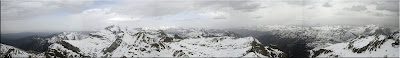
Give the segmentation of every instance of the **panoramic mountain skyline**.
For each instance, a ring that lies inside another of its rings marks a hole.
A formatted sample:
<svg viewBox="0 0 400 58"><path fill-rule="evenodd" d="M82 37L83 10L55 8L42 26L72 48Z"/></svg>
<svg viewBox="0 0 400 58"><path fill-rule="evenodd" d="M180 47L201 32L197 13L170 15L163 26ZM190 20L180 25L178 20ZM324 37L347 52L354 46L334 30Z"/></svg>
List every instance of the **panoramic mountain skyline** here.
<svg viewBox="0 0 400 58"><path fill-rule="evenodd" d="M130 57L248 57L283 58L307 58L330 57L334 58L349 57L380 57L384 58L389 57L399 57L400 29L399 25L400 20L399 9L400 0L0 0L1 4L1 23L0 58L21 57L71 58L74 57L119 57L123 58Z"/></svg>

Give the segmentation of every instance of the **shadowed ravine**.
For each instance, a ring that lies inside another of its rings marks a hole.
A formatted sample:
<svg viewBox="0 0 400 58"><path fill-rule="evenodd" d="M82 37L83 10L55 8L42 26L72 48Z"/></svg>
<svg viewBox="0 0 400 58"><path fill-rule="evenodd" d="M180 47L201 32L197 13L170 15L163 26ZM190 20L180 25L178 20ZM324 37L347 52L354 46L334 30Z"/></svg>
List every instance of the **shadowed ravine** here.
<svg viewBox="0 0 400 58"><path fill-rule="evenodd" d="M254 34L260 35L263 34L263 36L254 37L257 39L265 46L272 45L276 45L280 49L287 54L286 56L290 58L308 58L309 54L308 50L310 50L313 48L311 47L307 47L306 44L309 43L305 40L296 38L282 38L278 36L270 34L271 33L265 32L259 32ZM247 37L242 35L244 33L237 33L236 31L236 34L238 34L244 37ZM248 33L247 36L249 36Z"/></svg>

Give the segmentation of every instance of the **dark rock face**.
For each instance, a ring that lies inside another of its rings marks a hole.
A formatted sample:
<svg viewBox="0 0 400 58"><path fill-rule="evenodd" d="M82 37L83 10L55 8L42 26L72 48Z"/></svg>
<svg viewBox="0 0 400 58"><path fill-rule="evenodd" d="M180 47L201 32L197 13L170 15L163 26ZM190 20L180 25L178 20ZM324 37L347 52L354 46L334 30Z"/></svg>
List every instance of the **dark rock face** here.
<svg viewBox="0 0 400 58"><path fill-rule="evenodd" d="M166 49L166 46L162 43L153 43L155 44L150 44L151 46L151 48L156 48L156 51L160 52L160 50L165 49Z"/></svg>
<svg viewBox="0 0 400 58"><path fill-rule="evenodd" d="M396 37L395 35L399 33L399 31L394 32L393 34L390 34L392 35L388 37L388 39L392 39L395 40L395 43L392 43L392 46L397 47L399 46L400 41L398 36Z"/></svg>
<svg viewBox="0 0 400 58"><path fill-rule="evenodd" d="M118 47L119 47L122 41L121 39L116 39L108 48L104 50L105 53L103 54L107 53L112 52Z"/></svg>
<svg viewBox="0 0 400 58"><path fill-rule="evenodd" d="M77 57L89 57L79 53L81 50L78 48L74 46L67 42L63 41L57 43L63 46L63 48L65 48L72 51L73 52L69 52L58 49L50 49L52 48L47 49L44 53L44 56L47 58L55 57L58 58L56 57L60 58L64 58ZM71 54L74 53L79 54L77 55L69 55Z"/></svg>
<svg viewBox="0 0 400 58"><path fill-rule="evenodd" d="M24 37L20 39L0 39L4 41L2 43L14 46L15 47L20 48L24 50L30 50L39 52L43 52L47 50L48 46L52 45L50 44L52 43L48 43L45 39L45 37L37 36L27 36L29 37Z"/></svg>
<svg viewBox="0 0 400 58"><path fill-rule="evenodd" d="M392 34L386 34L387 35L389 35L389 36L383 39L384 40L379 40L379 36L378 38L379 35L375 35L374 39L365 46L360 48L355 48L354 49L353 44L357 44L353 42L355 41L355 40L364 38L365 37L360 37L350 42L350 43L347 48L350 49L352 49L352 52L359 53L363 53L365 51L375 51L376 49L381 47L383 43L384 43L388 40L390 39L395 40L396 40L395 43L392 43L392 47L393 46L399 45L399 39L397 38L393 38L397 36L394 35L398 33L399 32L395 32ZM381 35L386 35L384 34Z"/></svg>
<svg viewBox="0 0 400 58"><path fill-rule="evenodd" d="M122 33L124 32L122 31L121 30L119 26L111 25L113 26L109 26L105 28L107 30L113 33L113 34ZM115 29L117 30L112 30Z"/></svg>
<svg viewBox="0 0 400 58"><path fill-rule="evenodd" d="M174 34L174 38L179 39L184 39L176 34Z"/></svg>
<svg viewBox="0 0 400 58"><path fill-rule="evenodd" d="M251 43L252 49L251 49L247 52L258 52L264 55L270 55L269 52L268 54L266 50L265 52L265 49L263 45L262 44L258 44L255 40Z"/></svg>
<svg viewBox="0 0 400 58"><path fill-rule="evenodd" d="M323 53L325 54L328 53L332 52L332 50L322 49L316 51L312 51L313 53L312 58L314 58L319 55Z"/></svg>
<svg viewBox="0 0 400 58"><path fill-rule="evenodd" d="M284 53L277 54L272 52L267 52L271 55L268 56L273 57L286 58L287 58L287 55ZM268 45L268 47L267 49L266 47L267 51L271 51L276 50L283 51L275 45Z"/></svg>
<svg viewBox="0 0 400 58"><path fill-rule="evenodd" d="M307 43L309 43L309 41L305 39L293 38L283 38L277 35L269 34L268 33L263 36L256 38L262 43L264 44L262 45L268 45L272 44L273 45L277 45L277 47L281 47L281 50L287 54L287 57L302 58L306 58L310 55L308 51L306 50L311 50L312 48L313 47L309 47L308 48ZM307 38L306 36L305 38Z"/></svg>
<svg viewBox="0 0 400 58"><path fill-rule="evenodd" d="M164 42L173 42L173 39L175 38L168 37L164 37Z"/></svg>
<svg viewBox="0 0 400 58"><path fill-rule="evenodd" d="M89 34L90 37L103 38L103 36L93 34Z"/></svg>
<svg viewBox="0 0 400 58"><path fill-rule="evenodd" d="M71 45L71 44L64 41L62 41L59 43L65 47L63 48L66 48L73 51L74 52L80 52L80 49L76 47Z"/></svg>
<svg viewBox="0 0 400 58"><path fill-rule="evenodd" d="M189 56L185 54L187 53L185 53L181 50L176 50L173 54L174 57L180 57Z"/></svg>
<svg viewBox="0 0 400 58"><path fill-rule="evenodd" d="M82 54L76 52L72 52L73 53L80 54L78 55L69 55L67 54L72 53L70 52L62 51L55 49L48 49L48 50L44 52L44 56L47 58L52 58L50 57L59 58L64 58L79 57L88 57L90 56L85 56Z"/></svg>
<svg viewBox="0 0 400 58"><path fill-rule="evenodd" d="M12 58L12 57L9 53L15 50L16 49L9 49L9 51L8 49L6 53L1 53L1 55L0 53L1 57L8 58Z"/></svg>
<svg viewBox="0 0 400 58"><path fill-rule="evenodd" d="M349 43L345 45L345 49L344 47L343 49L351 51L356 54L373 53L374 51L378 51L378 49L380 49L383 44L389 42L393 40L396 42L392 43L392 47L396 48L397 47L398 49L399 36L395 34L399 33L398 32L394 32L394 33L388 36L383 38L382 36L385 34L372 35L370 36L360 36L357 38L352 39ZM334 51L327 49L320 49L318 50L312 50L312 54L314 54L310 57L314 58L322 54L328 54L329 52L329 57L338 57L342 55L332 54L330 54L330 53ZM359 42L361 41L365 43L365 42L368 43L364 46L356 47L353 45L357 45L361 44ZM371 39L370 41L368 40L363 40L366 39ZM339 49L337 48L332 48L335 49ZM384 56L385 57L388 55ZM336 51L335 53L337 53ZM381 55L380 57L382 57ZM340 51L339 52L340 54Z"/></svg>
<svg viewBox="0 0 400 58"><path fill-rule="evenodd" d="M69 56L67 56L60 51L58 51L54 49L50 49L45 52L46 58L50 58L50 56L53 56L63 58L67 58Z"/></svg>
<svg viewBox="0 0 400 58"><path fill-rule="evenodd" d="M353 42L355 41L351 41L348 45L347 49L352 49L352 52L359 53L363 53L363 52L368 50L371 51L378 49L376 48L380 48L380 46L388 39L386 38L382 40L377 40L379 39L378 35L375 35L375 38L365 46L360 48L357 48L353 47L353 44L357 44ZM362 39L361 36L360 38L356 38L358 39Z"/></svg>
<svg viewBox="0 0 400 58"><path fill-rule="evenodd" d="M265 48L261 43L257 43L256 39L254 39L254 40L251 44L252 48L246 52L249 53L253 53L251 52L255 53L259 53L265 56L272 57L286 58L287 55L285 53L281 53L277 54L272 51L275 50L281 50L277 47L272 45L268 46L268 48Z"/></svg>
<svg viewBox="0 0 400 58"><path fill-rule="evenodd" d="M71 52L62 51L55 49L49 49L45 51L44 54L46 57L46 58L50 58L50 56L58 57L63 58L73 57L84 56L82 54L78 55L66 55ZM73 46L70 44L64 41L62 41L58 43L63 46L65 48L74 52L71 53L75 53L80 54L77 52L80 52L80 49L74 46Z"/></svg>

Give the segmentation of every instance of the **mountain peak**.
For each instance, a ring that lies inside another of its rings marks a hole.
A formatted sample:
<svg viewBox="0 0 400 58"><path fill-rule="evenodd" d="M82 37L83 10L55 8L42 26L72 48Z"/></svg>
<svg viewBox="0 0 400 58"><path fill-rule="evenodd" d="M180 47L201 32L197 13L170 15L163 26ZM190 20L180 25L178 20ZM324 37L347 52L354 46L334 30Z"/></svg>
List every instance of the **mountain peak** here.
<svg viewBox="0 0 400 58"><path fill-rule="evenodd" d="M312 57L399 57L398 51L400 50L398 49L399 43L399 34L396 32L391 35L388 36L384 35L362 36L357 37L359 38L353 39L349 42L335 44L325 48L321 49L313 49L311 53L313 54Z"/></svg>
<svg viewBox="0 0 400 58"><path fill-rule="evenodd" d="M107 32L101 31L89 34L87 39L75 40L63 40L62 43L56 43L48 48L53 51L48 53L65 52L69 53L60 53L66 56L73 55L83 56L98 57L132 57L130 56L139 57L157 56L166 57L197 57L202 56L225 57L229 56L244 57L250 56L257 57L281 57L283 54L280 50L275 48L265 47L256 39L252 37L245 37L241 38L220 34L225 34L230 32L216 33L210 33L205 30L185 29L176 29L176 31L181 31L185 30L190 32L179 32L175 34L168 33L163 30L152 30L136 29L122 30L118 27L113 25L105 28L107 30L112 32ZM57 57L64 57L62 56L54 56ZM238 49L233 51L232 49ZM177 34L182 36L175 35ZM66 48L59 48L64 47Z"/></svg>
<svg viewBox="0 0 400 58"><path fill-rule="evenodd" d="M87 37L86 35L83 35L77 32L62 32L58 34L57 34L54 36L47 39L48 42L53 43L59 42L63 40L79 40L83 39Z"/></svg>
<svg viewBox="0 0 400 58"><path fill-rule="evenodd" d="M121 30L119 26L115 25L109 25L111 26L107 26L105 29L113 32L114 31L120 31Z"/></svg>

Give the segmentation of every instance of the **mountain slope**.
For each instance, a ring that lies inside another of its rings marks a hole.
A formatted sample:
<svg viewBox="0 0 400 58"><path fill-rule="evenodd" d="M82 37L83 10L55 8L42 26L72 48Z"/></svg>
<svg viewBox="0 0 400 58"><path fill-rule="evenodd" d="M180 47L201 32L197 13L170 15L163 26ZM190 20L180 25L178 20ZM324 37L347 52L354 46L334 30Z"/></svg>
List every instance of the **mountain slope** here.
<svg viewBox="0 0 400 58"><path fill-rule="evenodd" d="M383 35L363 36L353 39L349 42L334 44L328 47L320 49L317 49L311 50L313 55L309 57L312 57L353 57L400 57L399 54L399 36L400 36L399 32L396 32L391 35L387 36Z"/></svg>
<svg viewBox="0 0 400 58"><path fill-rule="evenodd" d="M59 42L63 40L74 40L79 39L84 37L88 37L85 35L79 35L82 33L74 32L62 32L60 33L52 34L48 36L41 36L37 35L33 36L28 36L26 37L20 36L24 38L13 39L9 39L5 38L0 39L3 41L1 43L13 46L19 48L23 49L24 50L30 50L38 52L43 52L47 50L48 46L52 45L51 44Z"/></svg>
<svg viewBox="0 0 400 58"><path fill-rule="evenodd" d="M393 30L384 26L378 25L353 26L346 25L332 26L300 26L280 25L262 25L258 26L252 26L235 29L230 30L230 31L235 32L240 35L249 36L253 36L256 38L265 45L273 44L278 46L279 47L283 49L281 50L288 54L289 57L304 58L309 56L310 55L308 50L314 49L323 48L329 46L329 44L334 44L338 43L347 42L351 39L353 38L357 38L357 36L366 35L372 35L377 34L388 35L395 31Z"/></svg>
<svg viewBox="0 0 400 58"><path fill-rule="evenodd" d="M8 45L2 44L0 44L1 49L0 50L1 54L0 52L0 57L3 57L1 58L6 57L43 57L43 54L39 53L31 52L27 52L22 50Z"/></svg>
<svg viewBox="0 0 400 58"><path fill-rule="evenodd" d="M276 25L263 25L261 26L251 26L243 29L253 30L262 32L266 32L271 35L275 36L279 36L281 38L290 38L303 39L311 42L313 43L308 43L307 45L311 47L323 47L326 45L324 44L335 43L345 42L348 40L352 38L356 38L357 36L364 35L372 35L377 34L388 35L397 30L392 30L383 26L379 25L375 25L355 26L314 26L308 27L296 26Z"/></svg>
<svg viewBox="0 0 400 58"><path fill-rule="evenodd" d="M176 34L172 34L166 33L162 30L149 30L139 28L133 29L121 28L117 26L110 26L105 28L105 30L101 30L97 32L89 34L89 37L82 37L81 39L73 40L64 40L58 43L53 44L49 48L44 54L48 57L283 57L286 55L275 46L271 46L264 47L258 40L251 37L246 37L240 38L233 36L228 33L214 33L208 32L204 30L188 29L178 29L181 30L191 30L187 32L181 32Z"/></svg>

